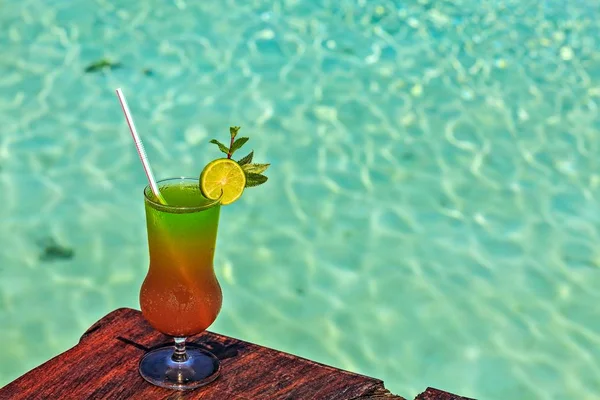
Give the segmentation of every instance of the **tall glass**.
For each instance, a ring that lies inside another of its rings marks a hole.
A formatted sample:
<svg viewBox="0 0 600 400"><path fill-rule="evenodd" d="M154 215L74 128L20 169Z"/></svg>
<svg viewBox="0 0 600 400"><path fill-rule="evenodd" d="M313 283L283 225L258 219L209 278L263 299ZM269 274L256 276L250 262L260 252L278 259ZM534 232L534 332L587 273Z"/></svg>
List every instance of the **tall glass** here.
<svg viewBox="0 0 600 400"><path fill-rule="evenodd" d="M218 359L208 351L195 347L185 346L186 337L203 332L215 321L222 304L222 293L214 272L213 263L221 202L204 198L199 190L198 179L184 178L175 178L157 182L168 205L160 204L148 186L144 191L150 262L148 273L141 288L140 301L143 316L155 329L174 338L174 345L160 348L148 352L140 361L139 370L144 379L158 386L181 390L193 389L211 382L218 377L219 369Z"/></svg>

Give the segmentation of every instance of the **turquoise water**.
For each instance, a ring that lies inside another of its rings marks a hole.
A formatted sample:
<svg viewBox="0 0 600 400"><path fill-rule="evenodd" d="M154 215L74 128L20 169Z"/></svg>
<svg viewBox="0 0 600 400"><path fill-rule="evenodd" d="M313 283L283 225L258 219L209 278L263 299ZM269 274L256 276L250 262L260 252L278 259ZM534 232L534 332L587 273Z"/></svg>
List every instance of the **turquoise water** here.
<svg viewBox="0 0 600 400"><path fill-rule="evenodd" d="M0 183L2 194L0 217L0 386L73 345L88 326L115 307L139 307L137 298L148 262L142 191L146 181L113 90L123 87L158 178L198 174L206 162L220 154L208 141L214 136L226 141L229 125L241 125L258 162L272 162L267 185L247 191L241 201L223 210L215 263L225 303L213 330L385 380L387 388L409 398L430 385L481 399L596 399L600 392L600 25L600 4L596 0L380 1L370 0L190 1L26 0L0 3ZM116 64L112 68L83 72L102 57Z"/></svg>

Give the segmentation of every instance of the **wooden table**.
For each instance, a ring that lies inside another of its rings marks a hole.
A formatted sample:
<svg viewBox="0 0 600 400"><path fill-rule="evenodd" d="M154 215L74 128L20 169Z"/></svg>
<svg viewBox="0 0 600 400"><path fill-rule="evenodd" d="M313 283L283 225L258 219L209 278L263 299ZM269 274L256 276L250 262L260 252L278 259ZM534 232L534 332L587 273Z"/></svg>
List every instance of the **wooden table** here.
<svg viewBox="0 0 600 400"><path fill-rule="evenodd" d="M390 393L380 380L348 372L278 351L210 332L205 332L189 339L213 352L221 361L221 375L216 381L204 387L188 392L177 392L153 386L144 381L138 373L138 363L144 352L170 341L167 337L152 329L137 310L122 308L112 312L94 324L85 332L76 346L36 368L0 389L0 399L21 400L46 399L140 399L149 400L156 399L181 400L185 399L226 400L297 399L334 400L405 399ZM465 398L430 388L418 396L417 400L465 400Z"/></svg>

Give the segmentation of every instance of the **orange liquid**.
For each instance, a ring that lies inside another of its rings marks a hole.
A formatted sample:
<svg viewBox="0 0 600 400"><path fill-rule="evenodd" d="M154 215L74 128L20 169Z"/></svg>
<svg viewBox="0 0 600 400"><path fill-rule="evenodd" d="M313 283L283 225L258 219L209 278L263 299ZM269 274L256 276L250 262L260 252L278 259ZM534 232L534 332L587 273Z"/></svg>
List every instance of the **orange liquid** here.
<svg viewBox="0 0 600 400"><path fill-rule="evenodd" d="M141 311L146 319L155 329L170 336L183 337L194 335L206 330L216 319L222 304L222 292L214 272L213 261L220 209L220 204L204 210L191 212L174 212L160 208L146 201L146 214L150 255L150 264L148 273L143 283L140 294ZM185 183L179 183L160 188L169 206L197 206L207 202L201 195L196 184Z"/></svg>

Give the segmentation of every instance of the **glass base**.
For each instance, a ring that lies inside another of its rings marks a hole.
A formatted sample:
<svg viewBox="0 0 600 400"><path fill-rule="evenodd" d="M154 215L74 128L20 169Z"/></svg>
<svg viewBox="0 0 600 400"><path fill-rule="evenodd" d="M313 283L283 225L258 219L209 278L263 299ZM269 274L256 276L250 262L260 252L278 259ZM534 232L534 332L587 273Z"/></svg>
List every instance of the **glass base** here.
<svg viewBox="0 0 600 400"><path fill-rule="evenodd" d="M174 352L174 346L166 346L151 351L144 355L139 364L139 372L144 379L154 385L166 388L178 390L191 390L207 384L215 380L219 375L219 361L216 356L205 350L194 347L187 347L186 351L188 359L182 362L176 362L171 359Z"/></svg>

